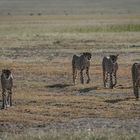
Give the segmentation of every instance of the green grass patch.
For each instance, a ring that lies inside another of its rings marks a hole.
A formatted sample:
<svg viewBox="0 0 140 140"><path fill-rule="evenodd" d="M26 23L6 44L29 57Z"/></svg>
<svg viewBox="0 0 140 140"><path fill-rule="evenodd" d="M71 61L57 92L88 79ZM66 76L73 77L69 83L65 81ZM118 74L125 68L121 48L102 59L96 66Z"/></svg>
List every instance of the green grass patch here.
<svg viewBox="0 0 140 140"><path fill-rule="evenodd" d="M56 32L72 33L85 33L100 32L104 32L102 33L109 32L140 32L140 24L123 24L125 25L121 24L123 25L104 25L100 26L102 25L90 26L85 26L81 27L83 26L77 27L65 28L61 29L61 28L56 30Z"/></svg>
<svg viewBox="0 0 140 140"><path fill-rule="evenodd" d="M140 24L107 24L99 25L101 24L93 25L79 25L79 26L76 24L71 25L71 24L66 25L61 24L57 25L53 25L49 24L50 25L45 24L41 25L40 24L22 25L23 24L16 25L17 24L10 26L11 25L4 26L0 26L1 31L0 33L1 37L3 35L14 36L12 37L18 36L18 38L30 39L32 35L40 34L53 33L108 33L127 32L140 32Z"/></svg>

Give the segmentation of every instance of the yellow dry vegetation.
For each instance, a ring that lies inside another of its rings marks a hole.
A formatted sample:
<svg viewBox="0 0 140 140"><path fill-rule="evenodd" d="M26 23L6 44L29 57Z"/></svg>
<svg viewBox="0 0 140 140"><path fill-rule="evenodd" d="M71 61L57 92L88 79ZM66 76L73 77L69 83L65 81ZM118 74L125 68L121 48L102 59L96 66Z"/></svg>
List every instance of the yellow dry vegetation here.
<svg viewBox="0 0 140 140"><path fill-rule="evenodd" d="M70 17L61 16L59 17L55 16L45 17L17 17L10 17L0 17L0 46L1 50L0 55L0 69L7 68L12 70L14 77L13 100L13 106L5 110L0 110L0 122L7 123L7 122L16 124L21 123L27 126L31 126L35 124L43 123L43 124L51 122L67 122L73 119L82 118L103 118L138 119L140 118L140 102L135 100L132 88L131 73L131 66L135 61L139 61L140 51L139 47L140 45L140 37L139 39L140 32L125 32L117 33L111 32L105 33L101 32L83 33L74 33L70 31L71 27L80 26L81 28L86 25L88 19L88 24L96 26L96 25L125 24L129 24L132 18L134 23L138 24L140 20L139 16L116 17L119 19L112 17L102 17L82 16L78 17L74 16ZM85 51L90 51L92 54L90 73L91 77L91 82L88 86L87 84L81 85L78 74L75 87L72 82L71 59L73 54L79 54ZM109 89L103 88L101 63L103 55L120 53L119 57L118 84L114 89ZM61 33L61 28L63 31L63 27L69 29L67 33ZM56 30L59 28L60 26L60 30Z"/></svg>

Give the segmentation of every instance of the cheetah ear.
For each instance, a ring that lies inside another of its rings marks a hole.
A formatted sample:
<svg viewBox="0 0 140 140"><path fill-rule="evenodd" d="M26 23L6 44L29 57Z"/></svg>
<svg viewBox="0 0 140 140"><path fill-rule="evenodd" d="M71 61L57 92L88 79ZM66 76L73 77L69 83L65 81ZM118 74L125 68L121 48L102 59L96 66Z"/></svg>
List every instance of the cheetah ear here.
<svg viewBox="0 0 140 140"><path fill-rule="evenodd" d="M7 69L2 69L2 73L5 73L5 70Z"/></svg>
<svg viewBox="0 0 140 140"><path fill-rule="evenodd" d="M85 51L84 53L83 51L83 55L86 55Z"/></svg>

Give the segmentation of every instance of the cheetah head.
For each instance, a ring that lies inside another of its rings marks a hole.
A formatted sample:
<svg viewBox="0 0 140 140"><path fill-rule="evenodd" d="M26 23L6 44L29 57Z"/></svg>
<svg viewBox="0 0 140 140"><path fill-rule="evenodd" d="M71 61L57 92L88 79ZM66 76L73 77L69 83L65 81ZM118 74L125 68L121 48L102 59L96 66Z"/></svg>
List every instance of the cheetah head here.
<svg viewBox="0 0 140 140"><path fill-rule="evenodd" d="M110 57L113 63L116 63L117 60L119 55L118 54L116 55L110 55Z"/></svg>
<svg viewBox="0 0 140 140"><path fill-rule="evenodd" d="M7 79L8 79L11 74L11 70L7 69L3 69L2 71L2 75L3 73Z"/></svg>
<svg viewBox="0 0 140 140"><path fill-rule="evenodd" d="M90 60L92 55L90 55L92 54L88 52L84 52L83 55L89 60Z"/></svg>

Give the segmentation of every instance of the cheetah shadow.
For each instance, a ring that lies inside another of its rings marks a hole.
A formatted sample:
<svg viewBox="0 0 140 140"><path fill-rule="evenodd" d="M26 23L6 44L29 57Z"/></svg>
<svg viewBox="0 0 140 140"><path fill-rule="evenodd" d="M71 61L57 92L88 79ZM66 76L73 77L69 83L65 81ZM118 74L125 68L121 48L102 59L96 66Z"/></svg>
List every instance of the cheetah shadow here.
<svg viewBox="0 0 140 140"><path fill-rule="evenodd" d="M134 99L133 97L126 97L128 98L118 99L106 100L104 101L107 103L116 103L120 102L127 101Z"/></svg>
<svg viewBox="0 0 140 140"><path fill-rule="evenodd" d="M91 87L82 89L79 89L79 92L82 93L89 92L93 90L97 90L98 88L96 85L95 87Z"/></svg>
<svg viewBox="0 0 140 140"><path fill-rule="evenodd" d="M128 86L119 85L115 86L115 88L120 89L130 89L134 87L132 86Z"/></svg>
<svg viewBox="0 0 140 140"><path fill-rule="evenodd" d="M45 86L48 88L61 88L59 89L65 88L73 85L67 84L54 84L52 85Z"/></svg>

